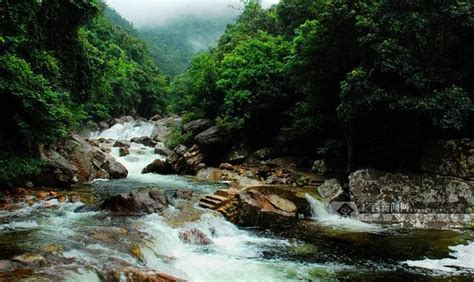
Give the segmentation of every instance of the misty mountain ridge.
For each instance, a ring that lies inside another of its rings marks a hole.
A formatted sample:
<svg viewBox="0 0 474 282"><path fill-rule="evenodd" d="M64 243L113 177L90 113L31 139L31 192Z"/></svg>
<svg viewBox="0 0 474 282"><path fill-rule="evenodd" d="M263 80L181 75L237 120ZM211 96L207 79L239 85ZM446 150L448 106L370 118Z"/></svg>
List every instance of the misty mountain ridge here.
<svg viewBox="0 0 474 282"><path fill-rule="evenodd" d="M237 11L233 14L227 14L216 17L205 17L194 14L176 18L162 25L151 27L139 28L139 36L146 41L149 46L155 62L163 72L171 76L174 76L184 71L190 63L193 56L200 51L206 50L215 46L217 41L224 32L228 24L235 22L239 13Z"/></svg>

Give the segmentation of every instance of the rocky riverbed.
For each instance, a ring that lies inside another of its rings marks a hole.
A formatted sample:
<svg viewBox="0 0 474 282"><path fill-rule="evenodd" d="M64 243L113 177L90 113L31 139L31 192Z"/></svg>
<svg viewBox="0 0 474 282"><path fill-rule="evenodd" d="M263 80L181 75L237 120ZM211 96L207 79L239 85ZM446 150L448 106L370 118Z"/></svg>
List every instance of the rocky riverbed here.
<svg viewBox="0 0 474 282"><path fill-rule="evenodd" d="M76 135L56 148L45 149L42 156L51 163L40 176L31 180L32 184L43 184L42 188L16 189L2 195L0 215L0 280L38 279L84 281L273 281L398 279L436 279L469 280L473 274L474 236L469 227L472 218L473 190L469 167L470 155L466 156L467 141L453 147L456 154L442 153L452 159L447 163L443 157L431 160L426 172L418 174L387 173L368 169L353 172L345 185L342 180L331 179L324 175L324 162L316 161L311 171L311 160L285 156L269 147L251 153L242 148L233 148L222 160L217 160L210 149L222 150L223 137L212 123L201 119L184 126L195 136L191 144L184 144L171 151L165 144L171 126L179 121L178 117L164 118L156 117L148 122L127 117L102 124L103 129L85 138ZM351 217L342 217L334 211L346 202L355 210ZM453 166L453 158L462 159L463 166ZM390 209L374 209L376 205Z"/></svg>

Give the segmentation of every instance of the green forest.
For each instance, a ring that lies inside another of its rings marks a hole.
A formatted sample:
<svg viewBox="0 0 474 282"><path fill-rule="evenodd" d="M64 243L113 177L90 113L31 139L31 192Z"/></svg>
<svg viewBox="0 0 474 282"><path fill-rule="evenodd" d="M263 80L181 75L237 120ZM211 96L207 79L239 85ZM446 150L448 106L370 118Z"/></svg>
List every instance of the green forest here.
<svg viewBox="0 0 474 282"><path fill-rule="evenodd" d="M219 125L233 132L243 133L255 147L259 147L278 144L292 149L300 154L317 154L324 158L333 159L334 165L349 171L358 166L372 166L386 169L417 170L421 145L431 139L456 136L473 136L474 30L474 16L473 3L469 1L346 1L342 0L330 1L285 0L267 10L262 9L258 1L249 1L236 24L229 26L215 49L194 58L188 70L171 83L171 110L191 119L202 117L216 119Z"/></svg>
<svg viewBox="0 0 474 282"><path fill-rule="evenodd" d="M139 37L143 39L150 47L150 51L158 67L166 74L173 77L183 72L188 66L194 56L199 52L214 46L219 38L225 31L227 24L235 21L235 16L228 15L211 19L196 16L184 17L180 17L164 24L164 25L142 28L139 31Z"/></svg>
<svg viewBox="0 0 474 282"><path fill-rule="evenodd" d="M0 281L177 282L409 281L474 281L474 0L0 0Z"/></svg>
<svg viewBox="0 0 474 282"><path fill-rule="evenodd" d="M45 1L21 0L21 1L1 1L2 18L0 20L0 105L1 109L0 152L0 178L2 182L15 180L18 176L35 172L41 164L35 158L38 144L50 144L64 137L71 132L79 130L86 124L125 114L148 116L164 111L168 86L167 78L158 70L144 42L134 36L131 29L125 25L119 19L105 16L105 5L99 1ZM113 14L112 10L107 9L108 15Z"/></svg>
<svg viewBox="0 0 474 282"><path fill-rule="evenodd" d="M421 145L429 139L457 136L473 136L474 44L474 10L472 1L414 1L284 0L268 9L263 9L258 0L245 1L245 7L235 24L229 25L215 47L196 55L186 70L179 74L187 58L178 50L168 58L177 65L165 67L167 74L177 75L172 81L156 66L158 50L152 56L143 40L138 36L168 44L162 31L139 34L133 26L99 1L48 1L2 1L2 15L0 29L0 61L1 121L0 140L2 181L33 172L38 164L34 157L39 144L52 144L70 133L106 119L127 114L148 117L158 113L183 115L184 121L200 118L214 119L230 135L242 139L255 149L264 146L283 146L294 154L317 156L333 160L333 166L347 173L360 166L372 166L386 169L417 170ZM177 127L173 135L176 140L186 141ZM165 48L160 54L167 54L168 48L155 44L151 48ZM192 19L182 25L194 25Z"/></svg>

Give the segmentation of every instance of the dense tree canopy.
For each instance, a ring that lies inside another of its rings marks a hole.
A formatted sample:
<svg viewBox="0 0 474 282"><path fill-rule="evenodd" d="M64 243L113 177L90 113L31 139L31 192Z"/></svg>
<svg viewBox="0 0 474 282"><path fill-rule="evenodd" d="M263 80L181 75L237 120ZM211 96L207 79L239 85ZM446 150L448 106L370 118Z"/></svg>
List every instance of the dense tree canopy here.
<svg viewBox="0 0 474 282"><path fill-rule="evenodd" d="M184 97L191 102L195 92L202 101L207 94L220 95L219 104L208 111L200 109L196 116L216 118L221 125L239 131L248 131L253 138L265 138L291 146L295 145L303 153L305 148L315 153L328 152L328 147L343 142L347 145L344 150L350 165L372 165L389 169L399 168L416 169L421 145L430 139L472 135L474 53L474 8L471 1L393 1L389 0L363 1L285 0L267 10L262 9L258 1L246 1L246 7L236 24L229 26L216 48L205 56L218 66L213 69L213 86L204 87ZM174 83L171 92L186 92L184 81L199 81L203 75L194 65ZM190 104L181 111L193 111Z"/></svg>
<svg viewBox="0 0 474 282"><path fill-rule="evenodd" d="M80 129L85 122L91 120L98 121L118 115L133 113L145 116L164 111L167 82L157 69L152 60L144 43L132 36L130 29L125 29L111 22L104 14L105 5L99 1L89 1L17 0L0 2L0 37L0 154L2 158L0 169L12 178L15 174L8 174L11 169L6 168L9 156L25 155L25 166L20 166L18 171L34 171L34 168L28 169L28 158L34 155L39 144L50 144L69 133L73 129ZM114 22L120 17L111 9L106 14L115 16Z"/></svg>

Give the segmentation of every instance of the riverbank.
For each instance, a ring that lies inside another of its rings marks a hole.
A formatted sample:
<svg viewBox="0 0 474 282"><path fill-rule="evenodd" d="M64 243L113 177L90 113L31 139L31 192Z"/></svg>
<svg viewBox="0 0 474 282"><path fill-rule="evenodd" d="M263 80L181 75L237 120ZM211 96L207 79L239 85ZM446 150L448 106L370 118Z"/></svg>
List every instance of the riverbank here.
<svg viewBox="0 0 474 282"><path fill-rule="evenodd" d="M434 230L405 229L393 224L370 224L337 215L329 204L347 200L344 186L334 179L328 179L320 174L299 168L293 159L293 164L279 160L262 159L253 165L242 163L222 163L219 168L202 168L193 176L141 172L156 160L166 161L172 153L179 155L176 163L185 162L184 153L163 149L159 142L146 135L157 131L151 122L141 121L121 124L110 130L96 133L87 143L127 169L127 177L117 179L99 179L65 188L21 189L7 196L9 203L0 212L0 245L1 249L0 278L4 280L19 279L33 279L89 281L118 281L124 277L130 281L147 278L153 281L263 281L402 279L470 279L474 267L468 258L472 252L474 237L470 229ZM200 207L203 198L229 190L234 192L235 199L214 209ZM227 204L237 202L237 213L231 214ZM282 184L282 179L290 180L292 184ZM379 184L372 179L370 188ZM279 179L274 185L269 180ZM100 134L112 134L106 138Z"/></svg>

